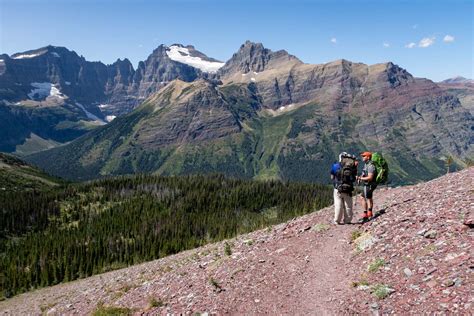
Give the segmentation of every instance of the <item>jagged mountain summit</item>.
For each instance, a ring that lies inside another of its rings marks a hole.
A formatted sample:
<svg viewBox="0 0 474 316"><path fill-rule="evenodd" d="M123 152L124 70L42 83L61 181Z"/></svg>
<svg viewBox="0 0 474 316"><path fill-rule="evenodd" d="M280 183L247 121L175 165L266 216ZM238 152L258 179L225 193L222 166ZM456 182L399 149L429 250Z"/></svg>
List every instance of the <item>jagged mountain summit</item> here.
<svg viewBox="0 0 474 316"><path fill-rule="evenodd" d="M261 43L254 43L247 40L232 57L225 64L219 71L219 74L223 77L231 76L237 73L244 74L261 72L265 70L286 67L296 64L302 64L302 62L296 57L287 53L285 50L280 50L276 52L272 52L270 49L264 48Z"/></svg>
<svg viewBox="0 0 474 316"><path fill-rule="evenodd" d="M276 178L288 180L323 181L327 178L327 168L340 151L360 152L365 150L382 151L392 167L392 183L410 182L431 178L444 172L446 157L453 156L457 166L464 166L464 160L472 156L474 139L472 114L453 96L445 92L430 80L413 77L408 71L392 63L369 65L342 60L320 65L305 64L283 51L274 53L260 45L248 42L211 78L205 76L191 81L174 80L145 100L139 108L104 127L94 130L87 136L60 148L35 155L27 158L54 174L77 179L86 179L102 176L140 172L155 172L159 174L185 174L199 172L219 172L233 176L263 179ZM167 55L167 48L163 46L154 55Z"/></svg>

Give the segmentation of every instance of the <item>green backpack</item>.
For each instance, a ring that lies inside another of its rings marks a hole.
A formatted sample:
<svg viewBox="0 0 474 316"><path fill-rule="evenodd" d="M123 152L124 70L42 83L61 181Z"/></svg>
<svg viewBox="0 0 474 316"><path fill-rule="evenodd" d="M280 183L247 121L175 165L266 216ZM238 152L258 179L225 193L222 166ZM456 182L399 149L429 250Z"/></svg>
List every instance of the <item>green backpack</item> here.
<svg viewBox="0 0 474 316"><path fill-rule="evenodd" d="M383 157L381 153L375 152L372 155L372 156L371 160L375 166L376 170L376 178L375 180L377 184L383 184L387 183L389 170L388 165L386 161Z"/></svg>

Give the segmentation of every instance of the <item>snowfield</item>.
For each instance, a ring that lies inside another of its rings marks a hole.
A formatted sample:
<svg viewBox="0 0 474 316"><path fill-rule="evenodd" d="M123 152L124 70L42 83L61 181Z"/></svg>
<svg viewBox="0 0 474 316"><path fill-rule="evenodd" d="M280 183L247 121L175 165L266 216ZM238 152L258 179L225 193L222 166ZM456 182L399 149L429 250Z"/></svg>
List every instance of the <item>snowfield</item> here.
<svg viewBox="0 0 474 316"><path fill-rule="evenodd" d="M41 53L31 54L23 54L12 57L12 59L24 59L37 57L44 54L46 52L39 52Z"/></svg>
<svg viewBox="0 0 474 316"><path fill-rule="evenodd" d="M48 97L54 97L62 99L66 98L65 97L53 83L47 82L37 83L39 82L34 82L30 85L35 88L34 89L33 88L29 94L28 92L28 98L32 100L44 99Z"/></svg>
<svg viewBox="0 0 474 316"><path fill-rule="evenodd" d="M187 48L176 46L174 45L169 47L170 48L166 52L169 58L175 61L192 66L192 67L197 68L203 71L203 72L214 73L226 63L219 62L214 62L206 61L198 57L193 57Z"/></svg>
<svg viewBox="0 0 474 316"><path fill-rule="evenodd" d="M80 103L76 102L75 104L80 108L81 108L88 118L97 122L101 124L102 125L106 124L105 123L104 121L93 114L85 109L85 107Z"/></svg>

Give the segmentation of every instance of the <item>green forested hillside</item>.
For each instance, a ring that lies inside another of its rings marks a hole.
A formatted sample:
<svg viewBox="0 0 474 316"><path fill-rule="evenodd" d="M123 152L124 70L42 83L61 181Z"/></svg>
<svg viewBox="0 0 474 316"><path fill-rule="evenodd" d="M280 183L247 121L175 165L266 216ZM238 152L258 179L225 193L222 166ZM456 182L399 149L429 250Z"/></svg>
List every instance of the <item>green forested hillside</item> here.
<svg viewBox="0 0 474 316"><path fill-rule="evenodd" d="M40 191L47 190L58 185L62 182L60 179L52 177L11 155L0 153L0 192L11 192L15 191L19 192L30 191Z"/></svg>
<svg viewBox="0 0 474 316"><path fill-rule="evenodd" d="M324 186L299 183L265 182L227 179L222 176L161 177L146 175L123 177L81 184L68 184L47 191L9 192L0 192L0 208L2 220L0 226L0 297L8 297L35 288L59 283L154 259L277 223L322 208L330 203L332 190Z"/></svg>

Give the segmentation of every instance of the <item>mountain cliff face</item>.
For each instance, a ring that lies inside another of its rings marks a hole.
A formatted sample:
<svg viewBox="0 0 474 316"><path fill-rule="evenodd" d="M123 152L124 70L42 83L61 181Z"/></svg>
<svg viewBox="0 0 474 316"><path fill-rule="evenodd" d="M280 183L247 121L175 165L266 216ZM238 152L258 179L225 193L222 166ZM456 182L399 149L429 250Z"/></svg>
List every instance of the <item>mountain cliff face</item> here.
<svg viewBox="0 0 474 316"><path fill-rule="evenodd" d="M458 98L462 105L470 111L474 116L474 80L468 79L461 77L455 77L457 78L448 79L441 82L437 83L439 87L449 94L450 94Z"/></svg>
<svg viewBox="0 0 474 316"><path fill-rule="evenodd" d="M129 112L149 96L157 91L174 79L189 81L208 76L223 64L199 52L192 47L176 44L169 47L161 45L135 70L128 59L118 60L111 65L105 65L99 62L89 62L66 48L50 46L9 56L4 54L0 56L0 110L5 113L1 120L6 122L0 127L0 132L6 136L0 143L0 150L20 154L25 154L53 147L76 138L98 125L104 124L118 116Z"/></svg>
<svg viewBox="0 0 474 316"><path fill-rule="evenodd" d="M232 176L262 178L276 178L305 181L326 181L328 167L340 151L360 152L366 150L383 152L391 167L392 183L409 182L431 178L445 171L445 158L452 156L457 166L463 166L463 160L473 156L474 120L469 111L460 104L459 100L429 80L415 78L405 70L392 63L369 65L341 60L322 65L307 65L283 52L274 53L258 44L247 43L211 78L195 80L191 82L174 81L148 98L138 109L79 140L61 148L36 155L29 158L54 174L83 179L103 175L139 172L155 172L161 174L184 174L196 172L222 172ZM54 164L48 163L49 157L57 157Z"/></svg>

